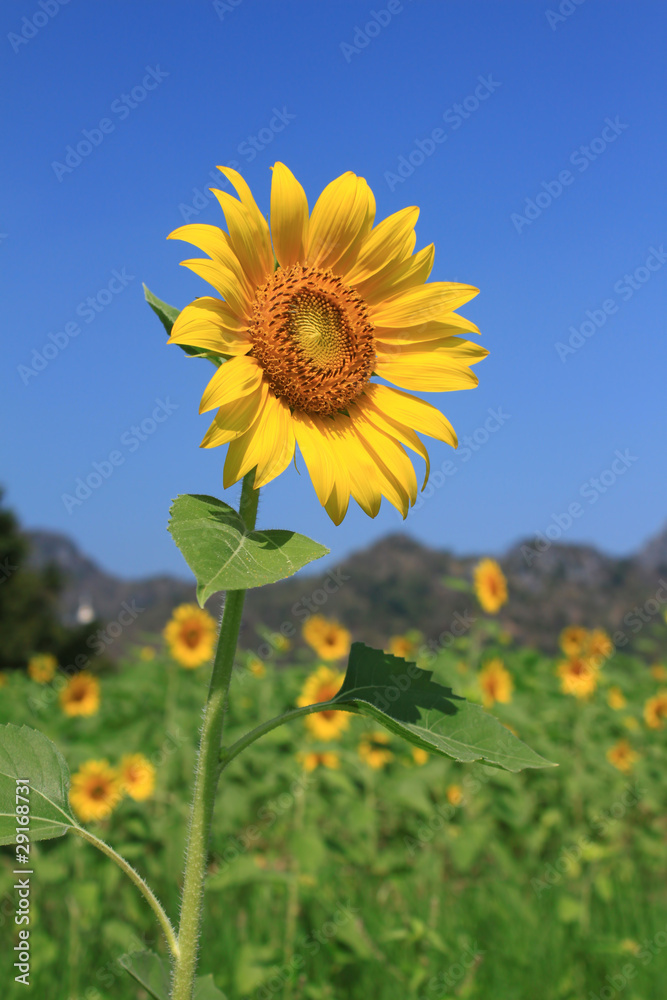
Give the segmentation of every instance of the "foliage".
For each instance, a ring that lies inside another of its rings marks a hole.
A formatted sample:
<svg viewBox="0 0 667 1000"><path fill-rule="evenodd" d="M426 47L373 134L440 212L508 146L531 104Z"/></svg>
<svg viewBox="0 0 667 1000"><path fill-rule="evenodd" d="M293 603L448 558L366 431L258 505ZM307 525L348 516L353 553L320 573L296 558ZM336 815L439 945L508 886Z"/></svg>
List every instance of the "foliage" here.
<svg viewBox="0 0 667 1000"><path fill-rule="evenodd" d="M483 656L501 657L516 683L511 703L494 705L493 715L559 768L512 773L433 755L418 765L407 742L390 736L391 761L376 771L358 757L359 739L377 729L377 719L356 718L335 744L306 740L302 720L272 731L225 771L211 848L201 970L227 998L305 998L467 1000L533 1000L538 982L542 1000L576 1000L600 990L629 963L636 969L627 1000L662 1000L664 951L654 941L667 924L667 895L655 873L665 866L664 730L648 730L642 719L643 704L661 685L640 660L617 654L603 666L600 686L588 701L562 694L553 659L520 648L504 646L488 635ZM0 696L0 722L41 728L62 750L72 771L101 752L113 761L132 750L146 754L159 770L156 795L142 804L126 798L108 821L93 828L148 878L172 918L178 914L178 887L172 874L182 867L189 790L207 670L185 671L162 654L146 662L138 654L103 676L101 713L91 718L65 718L55 701L29 699L38 686L22 675L14 674ZM166 956L149 909L122 873L90 846L70 837L34 844L33 989L36 995L77 1000L93 987L95 1000L139 1000L146 995L121 967L146 950ZM240 654L232 686L227 741L231 743L260 722L294 705L315 662L305 653L282 653L281 668L269 664L263 677L247 668L252 656ZM435 681L479 702L479 658L469 636L428 660ZM0 923L6 933L13 921L12 852L0 851ZM641 756L630 775L622 774L606 760L606 750L625 736ZM342 766L305 771L296 756L303 750L335 749ZM13 981L11 949L3 949L0 970L8 1000L25 995ZM616 712L606 702L610 685L622 689L628 705ZM463 796L454 806L452 788Z"/></svg>

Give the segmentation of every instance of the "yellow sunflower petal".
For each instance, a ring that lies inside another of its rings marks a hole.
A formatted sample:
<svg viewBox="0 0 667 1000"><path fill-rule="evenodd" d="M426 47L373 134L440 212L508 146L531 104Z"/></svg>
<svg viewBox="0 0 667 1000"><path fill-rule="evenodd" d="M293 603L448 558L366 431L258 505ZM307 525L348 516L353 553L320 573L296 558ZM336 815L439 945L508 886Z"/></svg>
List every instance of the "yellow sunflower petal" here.
<svg viewBox="0 0 667 1000"><path fill-rule="evenodd" d="M362 178L358 178L351 172L347 172L328 185L318 199L311 214L308 237L307 263L322 269L332 268L357 239L368 217L369 209L368 186Z"/></svg>
<svg viewBox="0 0 667 1000"><path fill-rule="evenodd" d="M264 407L261 413L257 433L261 435L262 443L261 455L258 462L254 482L255 489L264 486L282 473L293 459L295 448L295 438L291 413L288 405L269 391Z"/></svg>
<svg viewBox="0 0 667 1000"><path fill-rule="evenodd" d="M309 218L307 197L303 188L288 168L280 162L276 162L273 168L271 192L271 230L275 255L281 267L287 268L298 262L305 260Z"/></svg>
<svg viewBox="0 0 667 1000"><path fill-rule="evenodd" d="M415 286L424 284L428 278L432 269L434 257L434 245L432 244L406 260L394 261L364 281L359 282L355 286L358 293L370 304L379 304L385 299Z"/></svg>
<svg viewBox="0 0 667 1000"><path fill-rule="evenodd" d="M247 329L235 315L220 300L210 297L201 297L184 308L175 321L168 343L180 344L211 351L217 354L227 354L234 355L246 353L252 346L247 334Z"/></svg>
<svg viewBox="0 0 667 1000"><path fill-rule="evenodd" d="M437 320L444 321L445 315L460 307L478 294L478 289L468 285L446 282L433 282L400 293L371 308L371 318L376 326L401 327L412 327L425 322Z"/></svg>
<svg viewBox="0 0 667 1000"><path fill-rule="evenodd" d="M422 486L422 490L427 484L430 472L430 461L427 449L412 428L383 413L374 403L369 396L364 395L358 400L356 405L363 414L366 420L385 433L412 449L424 459L426 467L425 477Z"/></svg>
<svg viewBox="0 0 667 1000"><path fill-rule="evenodd" d="M426 435L445 442L456 448L458 444L456 433L447 418L432 404L394 388L378 384L368 385L365 391L368 398L381 414Z"/></svg>
<svg viewBox="0 0 667 1000"><path fill-rule="evenodd" d="M390 262L403 259L407 239L413 239L412 234L419 215L419 209L415 207L408 207L397 212L380 222L365 239L361 247L355 264L345 276L351 285L366 280L372 275L386 266Z"/></svg>
<svg viewBox="0 0 667 1000"><path fill-rule="evenodd" d="M406 353L399 358L395 356L390 360L378 360L375 365L375 371L377 375L402 388L420 391L439 392L469 389L478 385L478 377L466 367L442 354L434 353Z"/></svg>
<svg viewBox="0 0 667 1000"><path fill-rule="evenodd" d="M230 244L251 284L258 287L263 285L273 271L274 263L272 253L266 243L265 226L260 224L255 215L241 202L226 192L211 188L223 211L229 232Z"/></svg>
<svg viewBox="0 0 667 1000"><path fill-rule="evenodd" d="M240 173L231 168L219 166L218 168L234 187L242 204L247 211L252 221L252 225L257 235L257 242L255 247L257 256L267 274L274 270L274 260L268 223L259 209L248 185Z"/></svg>
<svg viewBox="0 0 667 1000"><path fill-rule="evenodd" d="M484 359L489 354L488 350L471 341L456 337L447 337L437 340L400 345L388 343L384 344L380 341L376 341L378 358L385 360L397 359L402 360L411 354L427 354L432 352L438 355L445 356L455 363L465 365L472 365Z"/></svg>
<svg viewBox="0 0 667 1000"><path fill-rule="evenodd" d="M207 448L216 447L228 443L247 431L255 422L264 403L268 390L268 384L263 380L258 389L239 399L235 399L219 409L202 442L200 447Z"/></svg>
<svg viewBox="0 0 667 1000"><path fill-rule="evenodd" d="M364 443L366 449L374 460L375 475L380 478L380 489L383 495L397 508L404 518L407 516L410 504L415 502L418 490L415 472L409 457L396 439L385 433L363 418L358 408L353 405L350 409L351 414L359 414L360 419L354 421L354 430Z"/></svg>
<svg viewBox="0 0 667 1000"><path fill-rule="evenodd" d="M200 405L200 413L228 404L258 390L263 378L262 370L253 357L239 356L224 363L216 372L205 389Z"/></svg>
<svg viewBox="0 0 667 1000"><path fill-rule="evenodd" d="M218 227L206 224L198 223L182 226L170 233L167 239L177 239L191 244L201 250L226 268L243 284L245 293L251 297L253 293L241 264L231 246L228 235Z"/></svg>
<svg viewBox="0 0 667 1000"><path fill-rule="evenodd" d="M378 324L375 328L376 337L381 341L396 344L409 344L415 342L424 342L456 335L463 331L479 334L479 329L475 324L455 312L451 312L438 321L430 321L409 327L401 328L383 327Z"/></svg>
<svg viewBox="0 0 667 1000"><path fill-rule="evenodd" d="M314 419L307 414L295 411L293 417L295 437L320 503L325 505L333 489L336 465L325 438Z"/></svg>
<svg viewBox="0 0 667 1000"><path fill-rule="evenodd" d="M251 300L231 271L216 261L205 258L182 261L181 266L187 267L210 284L221 294L232 313L243 322L249 317L251 310Z"/></svg>

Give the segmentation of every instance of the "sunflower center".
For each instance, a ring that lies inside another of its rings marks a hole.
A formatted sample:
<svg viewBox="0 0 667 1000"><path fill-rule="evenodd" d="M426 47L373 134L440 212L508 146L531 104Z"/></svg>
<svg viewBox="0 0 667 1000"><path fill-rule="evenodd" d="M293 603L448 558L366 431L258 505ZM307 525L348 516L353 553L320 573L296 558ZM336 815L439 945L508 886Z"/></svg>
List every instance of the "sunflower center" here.
<svg viewBox="0 0 667 1000"><path fill-rule="evenodd" d="M253 346L253 355L262 367L274 393L293 409L321 415L331 415L343 409L360 394L370 377L375 357L373 330L364 301L333 272L297 264L287 269L278 269L258 291L249 330Z"/></svg>
<svg viewBox="0 0 667 1000"><path fill-rule="evenodd" d="M104 799L107 793L107 783L101 780L96 783L91 785L89 789L89 794L92 799L96 801Z"/></svg>
<svg viewBox="0 0 667 1000"><path fill-rule="evenodd" d="M201 637L201 630L197 624L184 626L181 634L181 638L183 642L188 648L192 649L196 648L200 641Z"/></svg>

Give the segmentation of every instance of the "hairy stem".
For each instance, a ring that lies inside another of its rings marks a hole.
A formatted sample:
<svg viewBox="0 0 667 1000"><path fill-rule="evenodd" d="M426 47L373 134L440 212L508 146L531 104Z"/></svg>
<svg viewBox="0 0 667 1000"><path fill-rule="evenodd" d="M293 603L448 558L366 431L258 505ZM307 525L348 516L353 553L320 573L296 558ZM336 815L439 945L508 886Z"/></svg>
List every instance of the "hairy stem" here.
<svg viewBox="0 0 667 1000"><path fill-rule="evenodd" d="M88 841L113 860L128 876L144 896L154 912L163 931L172 956L177 960L179 952L179 947L176 934L168 917L162 906L153 892L147 884L130 864L110 846L86 829L74 824L71 829L75 834Z"/></svg>
<svg viewBox="0 0 667 1000"><path fill-rule="evenodd" d="M220 754L221 770L225 769L240 753L257 740L279 726L298 718L318 712L331 710L352 711L349 706L336 704L335 700L317 703L309 706L296 708L262 723L227 748L223 748Z"/></svg>
<svg viewBox="0 0 667 1000"><path fill-rule="evenodd" d="M202 911L208 852L216 791L220 773L219 755L228 696L245 595L245 590L227 592L201 732L187 845L178 941L180 953L175 962L172 995L172 1000L192 1000L193 995L202 916ZM255 527L259 491L252 487L254 470L244 477L240 506L240 513L249 531Z"/></svg>

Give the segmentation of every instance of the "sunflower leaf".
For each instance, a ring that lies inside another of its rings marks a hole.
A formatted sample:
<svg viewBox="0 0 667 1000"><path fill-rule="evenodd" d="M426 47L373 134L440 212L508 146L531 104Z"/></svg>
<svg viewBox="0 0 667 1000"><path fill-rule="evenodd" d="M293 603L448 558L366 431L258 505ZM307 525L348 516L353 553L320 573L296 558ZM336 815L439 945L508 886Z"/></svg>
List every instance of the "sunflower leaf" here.
<svg viewBox="0 0 667 1000"><path fill-rule="evenodd" d="M467 701L433 679L432 673L402 659L355 642L352 646L344 683L332 702L348 706L355 712L372 717L388 729L414 745L433 753L449 757L462 762L482 761L511 771L550 766L555 766L537 754L482 708Z"/></svg>
<svg viewBox="0 0 667 1000"><path fill-rule="evenodd" d="M168 1000L170 989L170 979L169 968L160 957L150 951L142 951L126 954L118 960L120 965L156 1000Z"/></svg>
<svg viewBox="0 0 667 1000"><path fill-rule="evenodd" d="M197 597L201 606L215 593L225 590L244 590L259 587L289 577L310 562L327 554L329 550L303 535L284 530L248 531L240 515L229 505L212 497L197 495L184 495L177 498L172 505L169 531L197 580Z"/></svg>
<svg viewBox="0 0 667 1000"><path fill-rule="evenodd" d="M145 299L161 321L168 335L171 335L172 327L178 316L180 311L164 302L158 298L143 284ZM193 349L188 348L188 354Z"/></svg>
<svg viewBox="0 0 667 1000"><path fill-rule="evenodd" d="M14 844L17 840L17 831L24 828L17 819L17 805L28 805L29 824L24 825L30 841L49 839L64 835L69 828L77 825L71 813L68 801L69 771L66 761L56 746L41 733L28 727L8 724L0 726L0 845ZM28 800L27 804L16 798L17 794ZM23 789L24 784L30 789L27 795Z"/></svg>
<svg viewBox="0 0 667 1000"><path fill-rule="evenodd" d="M161 321L168 335L170 335L174 324L180 313L178 309L169 305L158 298L143 284L145 299ZM208 351L195 347L179 344L178 346L189 356L205 358L209 360L218 368L223 362L224 358L215 355Z"/></svg>

